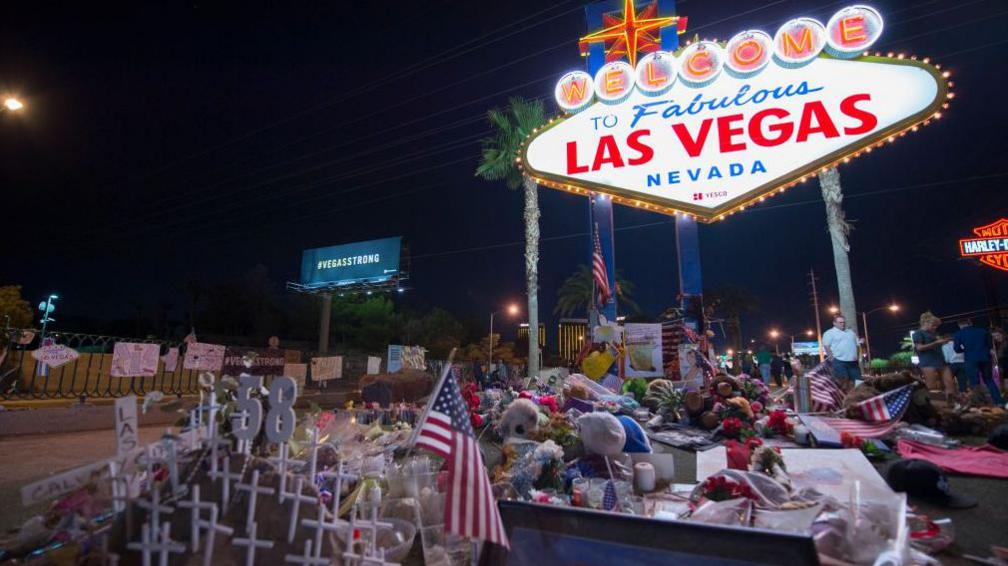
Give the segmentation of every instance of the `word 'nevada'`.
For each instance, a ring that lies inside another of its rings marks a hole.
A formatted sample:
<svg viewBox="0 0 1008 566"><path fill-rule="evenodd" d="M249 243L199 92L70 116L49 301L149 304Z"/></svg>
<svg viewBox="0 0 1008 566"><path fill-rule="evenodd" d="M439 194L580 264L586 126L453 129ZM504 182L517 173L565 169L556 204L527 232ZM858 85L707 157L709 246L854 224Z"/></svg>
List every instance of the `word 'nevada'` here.
<svg viewBox="0 0 1008 566"><path fill-rule="evenodd" d="M635 88L647 95L659 95L665 93L680 79L687 87L700 88L712 83L723 71L736 78L749 78L763 71L772 61L782 67L794 69L809 64L824 51L837 58L854 58L874 44L881 35L883 20L876 10L863 4L840 9L825 25L812 18L797 18L784 23L773 37L763 31L751 30L740 32L723 45L710 41L697 41L675 54L665 51L656 51L641 57L635 68L623 61L611 61L602 66L594 77L583 71L575 71L565 74L555 86L555 98L560 107L570 113L585 109L596 98L605 103L615 104L623 101Z"/></svg>
<svg viewBox="0 0 1008 566"><path fill-rule="evenodd" d="M820 135L825 139L866 134L878 126L878 119L873 113L858 107L859 103L870 102L870 94L854 94L843 99L839 105L839 113L850 120L844 123L834 119L821 101L810 101L804 104L797 120L784 108L767 108L752 115L746 123L743 113L703 119L693 131L684 123L678 122L670 125L680 145L690 157L699 157L711 138L717 137L717 149L721 155L745 150L751 145L766 147L779 146L791 140L800 143L808 141L813 135ZM599 137L591 164L581 160L576 140L566 142L566 167L568 175L600 170L604 166L618 168L648 164L654 157L655 149L646 139L653 134L651 129L640 129L629 132L622 147L613 134Z"/></svg>

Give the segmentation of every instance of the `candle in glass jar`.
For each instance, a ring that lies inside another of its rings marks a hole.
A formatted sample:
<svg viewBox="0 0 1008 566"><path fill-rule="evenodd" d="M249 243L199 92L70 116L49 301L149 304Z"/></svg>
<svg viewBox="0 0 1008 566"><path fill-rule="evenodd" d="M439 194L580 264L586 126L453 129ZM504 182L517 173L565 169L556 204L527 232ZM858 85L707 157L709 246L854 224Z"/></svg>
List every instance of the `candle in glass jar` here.
<svg viewBox="0 0 1008 566"><path fill-rule="evenodd" d="M644 492L652 492L655 488L656 476L654 466L648 462L638 462L634 467L634 476L636 485L639 491Z"/></svg>

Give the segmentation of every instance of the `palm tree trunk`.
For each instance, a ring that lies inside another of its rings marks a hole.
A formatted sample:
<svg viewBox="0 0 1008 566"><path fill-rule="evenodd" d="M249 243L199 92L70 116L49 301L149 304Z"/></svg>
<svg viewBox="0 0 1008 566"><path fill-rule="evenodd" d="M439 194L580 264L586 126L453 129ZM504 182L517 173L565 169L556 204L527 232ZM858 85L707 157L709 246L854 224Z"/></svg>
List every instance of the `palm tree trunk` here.
<svg viewBox="0 0 1008 566"><path fill-rule="evenodd" d="M537 378L539 373L539 351L538 280L539 242L540 236L539 221L540 213L538 205L537 184L531 178L526 177L523 182L524 186L525 202L524 217L526 229L526 239L525 262L527 285L529 333L528 377Z"/></svg>
<svg viewBox="0 0 1008 566"><path fill-rule="evenodd" d="M838 170L834 168L830 168L818 174L823 198L825 203L828 227L831 238L840 303L840 310L846 320L846 326L858 334L858 319L852 284L848 254L849 248L848 236L851 228L850 224L846 221L842 205L843 195Z"/></svg>

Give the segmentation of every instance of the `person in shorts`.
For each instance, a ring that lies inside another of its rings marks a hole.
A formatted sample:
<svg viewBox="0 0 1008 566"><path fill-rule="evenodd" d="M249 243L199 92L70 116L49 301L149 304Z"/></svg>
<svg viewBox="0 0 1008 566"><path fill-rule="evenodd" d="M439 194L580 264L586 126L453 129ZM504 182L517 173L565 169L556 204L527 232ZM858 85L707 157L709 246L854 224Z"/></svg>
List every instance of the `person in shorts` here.
<svg viewBox="0 0 1008 566"><path fill-rule="evenodd" d="M854 331L846 328L845 318L841 315L836 315L833 320L833 326L822 335L822 344L827 356L831 361L834 377L845 391L853 387L862 377L858 361L858 349L859 339Z"/></svg>
<svg viewBox="0 0 1008 566"><path fill-rule="evenodd" d="M946 395L956 395L956 387L952 374L944 359L942 352L942 346L951 338L936 334L942 320L929 311L927 311L920 316L920 328L912 333L911 338L919 360L918 364L921 370L928 389L932 391L937 391L943 388ZM939 386L939 377L942 381Z"/></svg>

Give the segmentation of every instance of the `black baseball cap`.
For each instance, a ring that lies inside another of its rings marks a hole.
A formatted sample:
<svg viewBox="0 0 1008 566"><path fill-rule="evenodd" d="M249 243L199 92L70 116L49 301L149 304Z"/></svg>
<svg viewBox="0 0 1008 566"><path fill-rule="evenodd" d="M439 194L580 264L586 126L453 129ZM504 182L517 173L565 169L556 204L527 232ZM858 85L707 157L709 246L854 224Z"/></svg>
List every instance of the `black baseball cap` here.
<svg viewBox="0 0 1008 566"><path fill-rule="evenodd" d="M960 509L972 508L978 505L978 499L969 496L951 493L946 475L935 465L928 461L917 459L904 459L893 463L887 470L886 479L890 487L894 490L947 508Z"/></svg>

